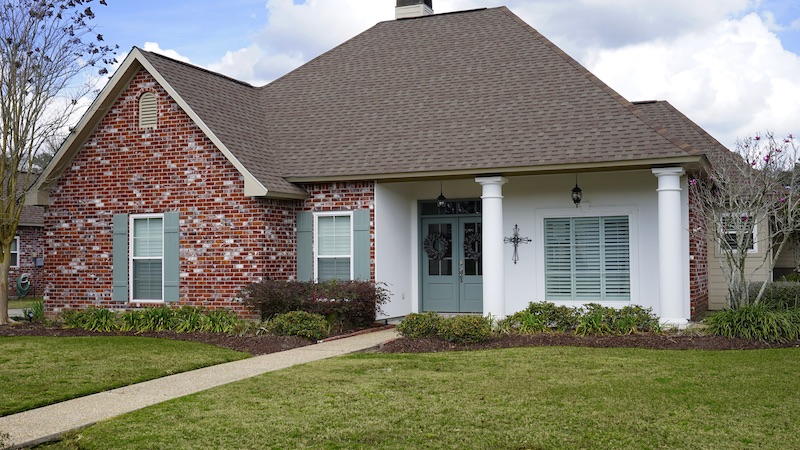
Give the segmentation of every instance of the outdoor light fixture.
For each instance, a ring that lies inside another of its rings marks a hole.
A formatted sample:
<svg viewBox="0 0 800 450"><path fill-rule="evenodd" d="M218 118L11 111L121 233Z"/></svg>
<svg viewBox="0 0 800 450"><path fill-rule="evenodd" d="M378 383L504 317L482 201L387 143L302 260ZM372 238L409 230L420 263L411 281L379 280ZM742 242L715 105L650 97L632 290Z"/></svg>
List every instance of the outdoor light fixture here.
<svg viewBox="0 0 800 450"><path fill-rule="evenodd" d="M582 191L579 187L578 185L577 174L576 175L576 182L575 186L572 190L572 200L577 208L579 205L582 199Z"/></svg>
<svg viewBox="0 0 800 450"><path fill-rule="evenodd" d="M446 198L443 194L442 187L442 183L440 180L440 194L437 199L437 205L440 210L445 208L446 206Z"/></svg>

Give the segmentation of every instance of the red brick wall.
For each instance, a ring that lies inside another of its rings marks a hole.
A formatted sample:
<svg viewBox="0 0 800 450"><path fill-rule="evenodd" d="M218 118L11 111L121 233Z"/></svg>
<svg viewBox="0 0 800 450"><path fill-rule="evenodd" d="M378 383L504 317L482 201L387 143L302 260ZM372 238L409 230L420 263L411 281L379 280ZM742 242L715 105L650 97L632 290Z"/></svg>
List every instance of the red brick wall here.
<svg viewBox="0 0 800 450"><path fill-rule="evenodd" d="M690 262L690 298L691 320L700 320L708 309L709 278L708 265L707 230L707 224L701 213L701 207L697 198L690 189L689 198L690 254L692 258Z"/></svg>
<svg viewBox="0 0 800 450"><path fill-rule="evenodd" d="M370 280L375 282L375 235L374 221L375 185L374 181L356 181L352 182L310 184L301 186L309 193L309 197L300 209L314 212L321 211L346 211L358 209L370 209Z"/></svg>
<svg viewBox="0 0 800 450"><path fill-rule="evenodd" d="M38 279L43 278L43 269L35 270L33 259L34 255L41 256L44 243L42 239L43 233L42 227L19 226L17 232L19 240L18 267L11 267L9 274L9 297L17 297L16 286L19 275L28 272L31 276L31 281L32 285L27 296L33 296L35 289L35 294L40 297L43 293L41 284Z"/></svg>
<svg viewBox="0 0 800 450"><path fill-rule="evenodd" d="M50 316L65 308L78 308L90 305L118 308L134 305L112 302L112 218L114 214L158 213L177 210L180 214L180 304L227 307L246 315L244 308L236 299L242 287L263 277L290 279L295 278L295 215L299 202L259 199L243 196L243 179L212 143L147 72L137 74L79 152L50 195L50 206L45 219L46 241L46 311ZM158 106L158 128L138 129L138 96L147 91L155 93Z"/></svg>

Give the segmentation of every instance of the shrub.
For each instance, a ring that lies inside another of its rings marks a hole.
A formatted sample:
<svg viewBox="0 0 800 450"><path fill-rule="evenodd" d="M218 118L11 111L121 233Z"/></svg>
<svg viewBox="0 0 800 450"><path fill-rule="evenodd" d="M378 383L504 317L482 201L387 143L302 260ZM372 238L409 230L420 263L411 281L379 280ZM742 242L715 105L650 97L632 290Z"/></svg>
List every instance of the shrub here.
<svg viewBox="0 0 800 450"><path fill-rule="evenodd" d="M293 311L287 313L274 316L269 322L267 326L268 331L277 335L298 336L313 340L318 340L328 336L328 325L325 319L322 315L300 311Z"/></svg>
<svg viewBox="0 0 800 450"><path fill-rule="evenodd" d="M659 332L661 328L658 317L652 312L652 308L646 308L636 305L629 305L615 312L612 325L613 332L617 334L628 334L644 332Z"/></svg>
<svg viewBox="0 0 800 450"><path fill-rule="evenodd" d="M800 308L800 283L792 281L778 281L769 283L762 298L761 302L775 309ZM755 299L763 283L759 282L750 284L749 297L751 301Z"/></svg>
<svg viewBox="0 0 800 450"><path fill-rule="evenodd" d="M571 331L575 329L579 322L580 312L577 308L564 306L565 305L558 306L550 302L531 302L525 310L534 316L539 318L547 329L558 331Z"/></svg>
<svg viewBox="0 0 800 450"><path fill-rule="evenodd" d="M533 334L543 332L548 330L545 320L542 316L533 313L528 310L522 310L502 320L498 324L498 331L508 333Z"/></svg>
<svg viewBox="0 0 800 450"><path fill-rule="evenodd" d="M611 334L613 330L612 326L614 317L614 309L610 308L594 303L587 303L580 311L580 316L575 330L575 334L582 335L600 335Z"/></svg>
<svg viewBox="0 0 800 450"><path fill-rule="evenodd" d="M265 280L248 286L242 292L244 303L254 311L259 313L263 320L281 314L297 310L320 314L333 320L340 320L351 326L367 326L374 322L376 315L381 312L380 307L388 301L388 292L382 285L363 281L342 281L334 280L322 283L290 281Z"/></svg>
<svg viewBox="0 0 800 450"><path fill-rule="evenodd" d="M464 315L462 316L456 316L445 319L439 324L439 336L448 342L457 343L477 343L486 341L492 334L491 319L486 317L471 315Z"/></svg>
<svg viewBox="0 0 800 450"><path fill-rule="evenodd" d="M756 340L770 342L781 342L800 338L800 310L794 309L779 310L764 304L740 306L736 309L731 309L712 313L704 320L708 325L707 331L711 334L729 337L737 337L749 340Z"/></svg>
<svg viewBox="0 0 800 450"><path fill-rule="evenodd" d="M412 338L421 338L437 336L439 331L439 327L444 319L438 314L434 312L426 312L424 313L412 313L407 315L400 323L396 329L399 334L405 337Z"/></svg>

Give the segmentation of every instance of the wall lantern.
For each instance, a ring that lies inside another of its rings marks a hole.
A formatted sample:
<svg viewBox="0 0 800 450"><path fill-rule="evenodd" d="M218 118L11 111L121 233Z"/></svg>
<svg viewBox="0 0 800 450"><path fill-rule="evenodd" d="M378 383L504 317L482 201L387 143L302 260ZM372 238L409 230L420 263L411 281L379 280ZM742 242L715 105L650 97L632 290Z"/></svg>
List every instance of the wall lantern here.
<svg viewBox="0 0 800 450"><path fill-rule="evenodd" d="M440 180L440 194L437 199L437 207L441 210L445 208L447 204L446 198L443 194L442 187L442 183Z"/></svg>
<svg viewBox="0 0 800 450"><path fill-rule="evenodd" d="M579 187L578 185L577 174L576 176L576 182L575 186L572 190L572 195L571 193L572 200L577 208L579 205L582 199L582 191Z"/></svg>

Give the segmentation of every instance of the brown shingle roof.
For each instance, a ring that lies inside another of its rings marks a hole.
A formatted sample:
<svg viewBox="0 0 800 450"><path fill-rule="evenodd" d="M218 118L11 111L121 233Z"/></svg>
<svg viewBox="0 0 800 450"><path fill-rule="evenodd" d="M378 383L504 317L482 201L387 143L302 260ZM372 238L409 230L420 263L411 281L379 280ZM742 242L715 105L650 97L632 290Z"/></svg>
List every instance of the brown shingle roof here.
<svg viewBox="0 0 800 450"><path fill-rule="evenodd" d="M633 104L656 123L664 127L680 140L691 145L695 151L704 154L712 164L721 162L725 160L730 161L730 157L736 157L733 153L698 125L666 101L641 101Z"/></svg>
<svg viewBox="0 0 800 450"><path fill-rule="evenodd" d="M257 89L246 83L191 65L139 49L156 70L164 77L180 96L247 169L270 191L293 194L305 194L304 190L286 181L281 176L280 161L271 150L265 124L265 117L257 97Z"/></svg>
<svg viewBox="0 0 800 450"><path fill-rule="evenodd" d="M680 139L634 105L627 101L505 7L382 22L261 89L151 52L140 51L244 167L270 191L297 195L305 192L288 181L406 176L470 170L498 174L510 169L575 164L602 164L611 166L628 162L677 159L700 155L704 151L690 147L691 139Z"/></svg>
<svg viewBox="0 0 800 450"><path fill-rule="evenodd" d="M357 177L374 175L476 169L498 172L505 168L563 164L608 162L683 157L689 154L638 117L633 106L504 7L383 22L262 88L274 154L281 155L283 175L291 180L327 176Z"/></svg>

